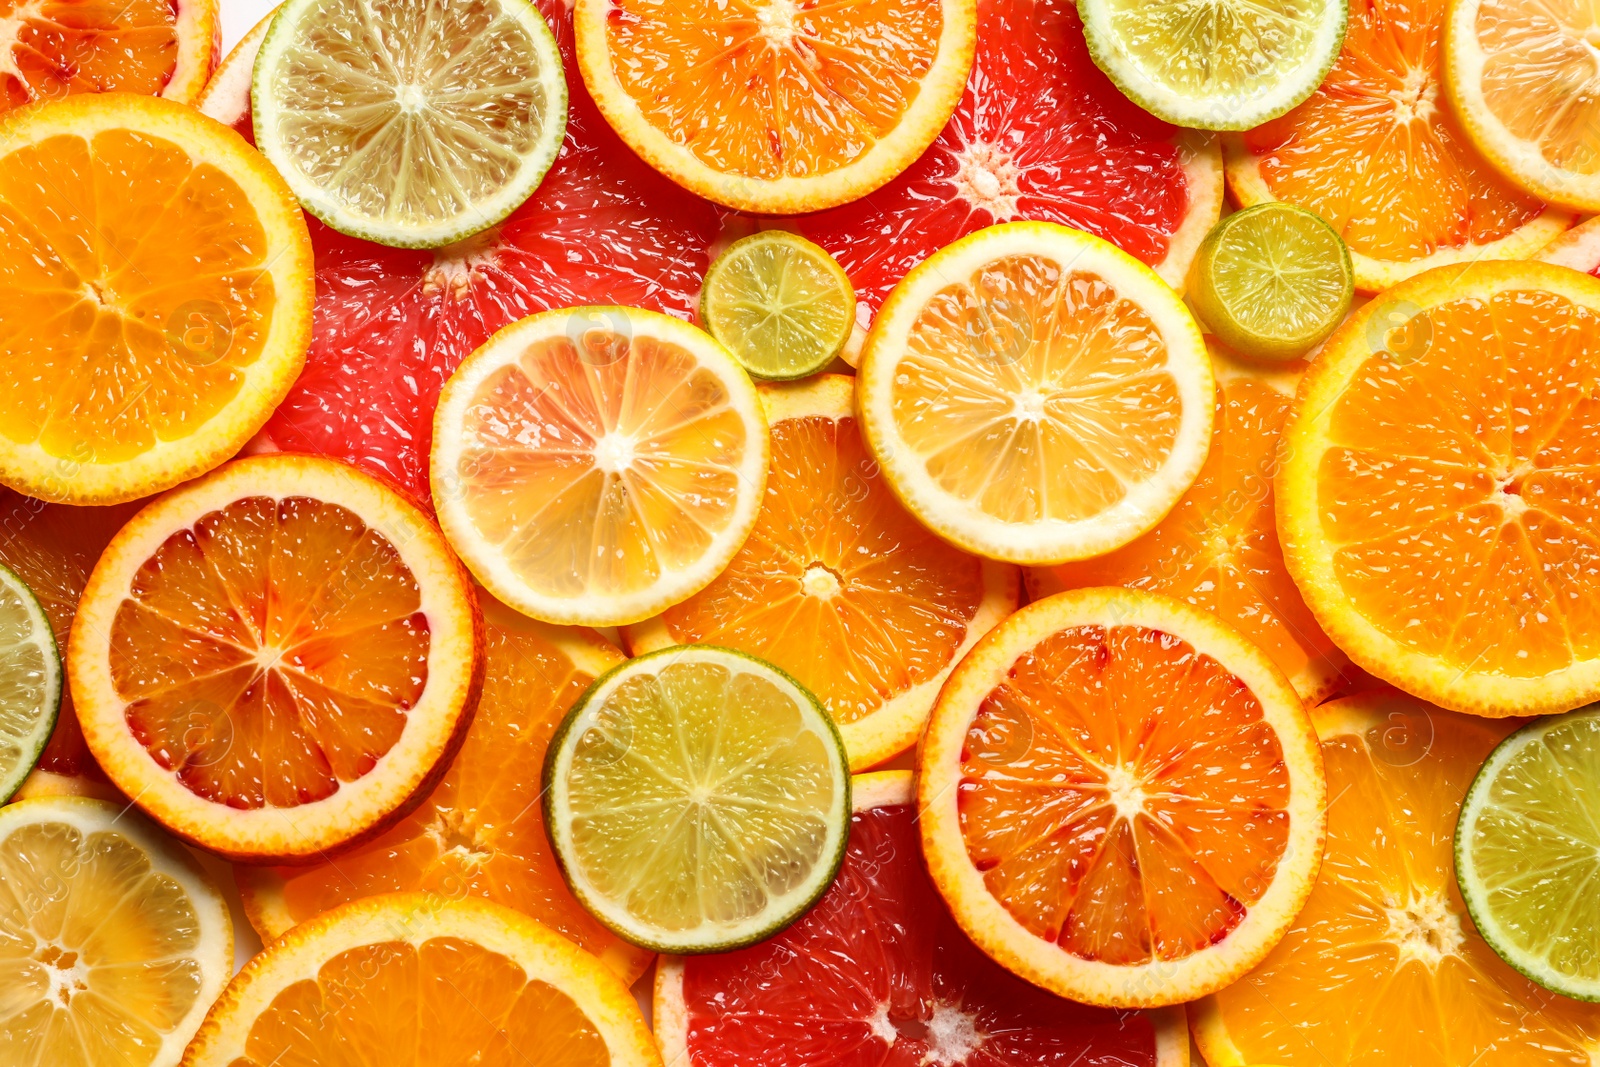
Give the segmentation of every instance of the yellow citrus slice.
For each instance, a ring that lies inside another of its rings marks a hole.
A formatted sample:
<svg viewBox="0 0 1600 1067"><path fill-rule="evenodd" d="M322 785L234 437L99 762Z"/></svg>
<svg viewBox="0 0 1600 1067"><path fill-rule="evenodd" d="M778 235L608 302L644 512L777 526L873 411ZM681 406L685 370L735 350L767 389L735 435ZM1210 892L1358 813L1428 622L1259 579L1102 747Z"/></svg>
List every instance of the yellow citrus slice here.
<svg viewBox="0 0 1600 1067"><path fill-rule="evenodd" d="M282 178L238 137L190 108L167 100L121 94L79 96L10 113L0 123L0 281L0 332L8 358L0 362L0 480L33 497L61 502L102 504L136 499L200 475L230 457L259 429L285 395L302 367L310 338L313 295L312 252L304 218Z"/></svg>
<svg viewBox="0 0 1600 1067"><path fill-rule="evenodd" d="M1543 261L1572 268L1592 275L1600 276L1600 216L1596 216L1563 234L1541 250L1537 258Z"/></svg>
<svg viewBox="0 0 1600 1067"><path fill-rule="evenodd" d="M1484 262L1433 270L1385 293L1351 317L1313 361L1284 434L1284 462L1277 475L1278 522L1288 569L1321 627L1356 664L1392 685L1451 709L1495 716L1564 711L1600 697L1600 629L1594 613L1600 600L1600 404L1593 395L1600 364L1600 280L1539 262Z"/></svg>
<svg viewBox="0 0 1600 1067"><path fill-rule="evenodd" d="M86 743L114 784L171 831L203 847L241 861L301 860L374 836L426 796L466 734L482 681L482 626L472 586L438 531L416 506L370 475L330 459L279 453L238 460L146 507L113 538L90 575L73 624L67 667Z"/></svg>
<svg viewBox="0 0 1600 1067"><path fill-rule="evenodd" d="M1152 1007L1185 1002L1229 985L1261 960L1288 928L1312 887L1323 848L1325 785L1314 730L1289 683L1260 650L1213 617L1166 596L1108 587L1064 593L1030 604L989 633L955 669L935 708L917 760L921 838L930 873L959 925L992 959L1029 981L1075 1001L1113 1007Z"/></svg>
<svg viewBox="0 0 1600 1067"><path fill-rule="evenodd" d="M1214 387L1202 336L1193 318L1170 287L1145 266L1099 238L1049 222L1016 222L989 227L949 245L918 266L895 288L873 321L859 366L857 402L863 433L889 484L910 512L940 536L981 556L1037 566L1091 557L1124 545L1156 525L1194 480L1206 456L1212 430Z"/></svg>
<svg viewBox="0 0 1600 1067"><path fill-rule="evenodd" d="M804 5L792 0L760 0L728 6L675 7L643 0L577 0L573 12L578 64L584 81L604 116L627 144L654 167L699 195L740 210L776 215L813 211L856 200L896 177L938 137L961 98L974 57L977 14L973 0L866 0Z"/></svg>
<svg viewBox="0 0 1600 1067"><path fill-rule="evenodd" d="M562 624L619 625L644 619L704 588L730 561L755 523L766 478L770 435L753 382L723 346L696 328L657 312L621 307L558 310L530 316L501 330L463 361L443 388L435 417L430 480L441 525L465 564L499 599L530 616Z"/></svg>
<svg viewBox="0 0 1600 1067"><path fill-rule="evenodd" d="M183 1067L261 1067L342 1063L413 1067L466 1063L491 1067L662 1067L653 1040L627 987L595 958L515 910L478 900L448 900L428 893L398 893L357 900L301 925L252 959L224 990L183 1058Z"/></svg>
<svg viewBox="0 0 1600 1067"><path fill-rule="evenodd" d="M816 695L838 724L854 769L870 767L910 747L921 731L938 690L957 660L1018 604L1018 574L1013 566L975 558L939 539L906 513L886 486L861 437L853 411L854 378L824 374L798 385L760 387L772 431L772 457L765 497L754 531L724 571L703 591L625 633L635 655L679 644L704 643L745 651L779 666Z"/></svg>

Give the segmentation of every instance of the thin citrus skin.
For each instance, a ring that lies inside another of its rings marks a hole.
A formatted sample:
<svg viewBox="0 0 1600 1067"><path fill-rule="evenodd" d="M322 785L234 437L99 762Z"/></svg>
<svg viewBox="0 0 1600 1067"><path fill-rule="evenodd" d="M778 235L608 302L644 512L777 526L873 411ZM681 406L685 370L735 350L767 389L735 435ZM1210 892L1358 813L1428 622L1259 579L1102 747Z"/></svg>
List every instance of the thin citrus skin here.
<svg viewBox="0 0 1600 1067"><path fill-rule="evenodd" d="M1566 232L1539 251L1537 258L1542 261L1578 270L1585 273L1600 277L1600 215Z"/></svg>

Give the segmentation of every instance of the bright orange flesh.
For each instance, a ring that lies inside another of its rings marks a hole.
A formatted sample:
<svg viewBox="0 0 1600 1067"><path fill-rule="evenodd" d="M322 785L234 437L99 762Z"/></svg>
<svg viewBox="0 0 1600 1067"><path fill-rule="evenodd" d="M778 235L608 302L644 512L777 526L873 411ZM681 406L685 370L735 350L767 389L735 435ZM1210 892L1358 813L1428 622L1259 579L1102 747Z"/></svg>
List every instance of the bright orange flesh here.
<svg viewBox="0 0 1600 1067"><path fill-rule="evenodd" d="M1214 660L1172 635L1136 626L1075 626L1056 632L1020 658L981 705L966 735L959 800L962 836L989 892L1029 931L1077 957L1125 965L1186 958L1227 936L1271 884L1288 840L1290 778L1280 742L1251 689ZM1125 815L1141 799L1143 811Z"/></svg>
<svg viewBox="0 0 1600 1067"><path fill-rule="evenodd" d="M0 34L7 35L9 46L0 58L0 82L3 86L5 109L76 93L117 91L158 96L170 81L179 59L178 10L171 0L0 0Z"/></svg>

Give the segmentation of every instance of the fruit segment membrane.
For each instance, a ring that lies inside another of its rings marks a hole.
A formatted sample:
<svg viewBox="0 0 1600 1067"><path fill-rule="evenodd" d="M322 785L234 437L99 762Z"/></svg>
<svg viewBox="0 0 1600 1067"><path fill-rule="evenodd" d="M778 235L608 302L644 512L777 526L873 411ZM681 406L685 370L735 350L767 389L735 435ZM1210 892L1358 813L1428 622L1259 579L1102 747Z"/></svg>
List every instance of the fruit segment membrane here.
<svg viewBox="0 0 1600 1067"><path fill-rule="evenodd" d="M1591 0L1487 0L1479 10L1475 30L1481 45L1490 51L1485 60L1482 83L1485 104L1514 137L1533 144L1549 165L1587 175L1600 173L1600 19L1600 7Z"/></svg>
<svg viewBox="0 0 1600 1067"><path fill-rule="evenodd" d="M0 81L3 85L5 109L76 93L114 91L158 96L169 82L178 60L177 5L173 0L119 0L115 3L77 0L0 0L0 22L7 39L0 57Z"/></svg>

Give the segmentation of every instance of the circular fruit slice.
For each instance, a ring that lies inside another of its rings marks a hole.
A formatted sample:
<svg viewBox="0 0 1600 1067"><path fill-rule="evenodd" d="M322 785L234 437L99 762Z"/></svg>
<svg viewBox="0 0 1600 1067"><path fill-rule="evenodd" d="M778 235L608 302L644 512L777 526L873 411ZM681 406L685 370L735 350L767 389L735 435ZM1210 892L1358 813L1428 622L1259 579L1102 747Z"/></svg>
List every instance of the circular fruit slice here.
<svg viewBox="0 0 1600 1067"><path fill-rule="evenodd" d="M728 564L754 525L766 477L770 435L753 384L725 349L706 334L666 315L637 309L589 307L533 315L500 331L462 363L442 391L435 419L431 480L441 524L463 561L494 595L524 613L556 624L615 625L639 621L701 590Z"/></svg>
<svg viewBox="0 0 1600 1067"><path fill-rule="evenodd" d="M456 242L500 222L533 193L562 144L567 103L565 78L556 42L537 8L526 0L453 0L447 16L435 0L284 0L259 49L251 88L256 143L283 175L306 210L341 232L387 245L428 249Z"/></svg>
<svg viewBox="0 0 1600 1067"><path fill-rule="evenodd" d="M1591 396L1600 358L1600 280L1541 263L1484 262L1432 271L1391 290L1353 315L1314 360L1284 433L1284 462L1277 475L1278 522L1288 569L1322 628L1357 665L1392 684L1444 707L1491 716L1565 711L1600 697L1600 550L1593 542L1600 525L1600 406Z"/></svg>
<svg viewBox="0 0 1600 1067"><path fill-rule="evenodd" d="M1256 965L1286 931L1312 888L1323 848L1325 785L1315 734L1291 686L1260 650L1211 616L1164 596L1118 589L1093 589L1060 594L1027 606L995 629L960 663L942 692L917 758L921 837L931 876L967 936L1004 967L1044 988L1085 1003L1127 1007L1178 1004L1224 987Z"/></svg>
<svg viewBox="0 0 1600 1067"><path fill-rule="evenodd" d="M1286 113L1311 95L1336 61L1344 39L1349 11L1347 0L1295 0L1269 5L1237 4L1221 0L1177 4L1149 3L1142 0L1086 0L1080 5L1090 53L1117 86L1144 109L1180 126L1217 130L1245 130Z"/></svg>
<svg viewBox="0 0 1600 1067"><path fill-rule="evenodd" d="M1140 536L1161 520L1193 481L1206 457L1212 429L1213 381L1200 330L1178 296L1148 268L1097 237L1054 224L1023 222L989 227L942 250L907 275L880 311L866 341L857 386L863 433L888 483L908 509L940 536L985 557L1027 564L1051 564L1103 554Z"/></svg>
<svg viewBox="0 0 1600 1067"><path fill-rule="evenodd" d="M482 680L482 626L471 584L438 531L417 508L377 479L330 459L282 454L238 460L144 508L111 542L90 575L73 625L67 667L87 745L115 784L171 831L188 841L242 862L309 861L332 849L373 837L416 805L443 773L471 721Z"/></svg>
<svg viewBox="0 0 1600 1067"><path fill-rule="evenodd" d="M793 0L757 0L749 5L671 9L643 0L577 0L574 11L578 64L585 84L613 128L641 158L694 193L736 209L767 214L789 214L832 207L862 197L899 174L938 136L959 101L972 64L975 41L975 0L908 0L892 5L871 2L800 6Z"/></svg>
<svg viewBox="0 0 1600 1067"><path fill-rule="evenodd" d="M1105 556L1026 573L1033 600L1072 588L1114 585L1170 595L1215 615L1266 652L1309 706L1332 693L1349 662L1317 625L1284 566L1276 528L1272 480L1279 465L1279 439L1305 365L1299 362L1266 367L1249 363L1212 342L1209 349L1218 385L1215 432L1207 459L1192 487L1159 525L1139 539Z"/></svg>
<svg viewBox="0 0 1600 1067"><path fill-rule="evenodd" d="M1547 201L1579 212L1600 212L1600 161L1595 132L1600 126L1600 97L1596 93L1600 62L1600 11L1585 0L1451 0L1444 19L1445 83L1451 103L1473 145L1512 183Z"/></svg>
<svg viewBox="0 0 1600 1067"><path fill-rule="evenodd" d="M663 952L692 953L724 951L766 939L792 923L827 890L839 868L848 834L850 802L849 762L837 730L815 697L774 667L748 655L723 649L684 646L636 658L600 677L568 714L548 747L543 776L546 827L567 884L597 919L632 943Z"/></svg>
<svg viewBox="0 0 1600 1067"><path fill-rule="evenodd" d="M410 1065L470 1062L488 1064L536 1063L575 1067L661 1067L647 1024L627 988L595 958L515 910L478 900L446 900L430 893L397 893L354 901L299 926L248 962L222 993L184 1057L182 1067L267 1067L274 1064L322 1064L339 1055L349 1063Z"/></svg>
<svg viewBox="0 0 1600 1067"><path fill-rule="evenodd" d="M278 9L274 6L232 48L217 67L194 102L194 106L204 114L231 127L253 145L254 133L250 110L251 83L255 61L262 42Z"/></svg>
<svg viewBox="0 0 1600 1067"><path fill-rule="evenodd" d="M700 306L700 322L711 335L724 344L752 376L765 379L788 380L811 375L830 364L848 342L855 324L856 304L851 282L831 256L811 242L788 231L776 230L753 234L734 243L719 256L706 275Z"/></svg>
<svg viewBox="0 0 1600 1067"><path fill-rule="evenodd" d="M191 108L169 101L123 94L79 96L9 114L0 124L0 227L8 236L0 252L0 320L6 324L6 358L0 367L0 480L30 496L60 502L112 504L145 496L204 473L231 455L259 428L295 381L311 336L312 258L303 217L283 181L258 154Z"/></svg>
<svg viewBox="0 0 1600 1067"><path fill-rule="evenodd" d="M1526 259L1568 226L1572 217L1510 186L1473 150L1441 95L1442 6L1437 0L1358 1L1353 6L1341 58L1317 92L1295 110L1248 133L1224 139L1229 187L1242 207L1278 200L1314 210L1332 225L1350 248L1358 291L1376 293L1434 266L1492 259Z"/></svg>
<svg viewBox="0 0 1600 1067"><path fill-rule="evenodd" d="M1187 1028L1182 1007L1145 1012L1094 1008L1057 998L1017 979L983 956L952 922L919 860L912 775L904 770L856 776L852 786L854 809L844 861L834 885L812 910L787 930L761 945L719 955L663 959L657 967L654 1002L655 1031L666 1062L687 1067L743 1067L760 1061L794 1067L832 1067L839 1064L937 1064L946 1067L1035 1067L1040 1064L1113 1064L1129 1067L1187 1067Z"/></svg>
<svg viewBox="0 0 1600 1067"><path fill-rule="evenodd" d="M1566 232L1541 250L1537 258L1543 261L1565 266L1600 277L1600 215Z"/></svg>
<svg viewBox="0 0 1600 1067"><path fill-rule="evenodd" d="M1356 1067L1360 1065L1425 1063L1439 1066L1581 1064L1600 1046L1600 1010L1547 993L1513 971L1481 939L1455 893L1451 836L1462 797L1478 768L1510 726L1450 713L1385 689L1325 704L1314 712L1328 778L1329 806L1326 854L1317 885L1289 933L1251 975L1189 1009L1200 1048L1213 1067L1271 1063L1294 1067Z"/></svg>
<svg viewBox="0 0 1600 1067"><path fill-rule="evenodd" d="M706 643L752 653L790 673L820 699L838 725L854 768L868 768L912 746L924 726L932 703L951 668L979 638L1017 607L1019 588L1015 567L976 558L940 540L904 511L884 483L861 438L853 411L853 378L827 374L802 384L761 387L772 432L772 455L766 493L754 530L728 566L705 590L626 632L630 649L637 654L679 644Z"/></svg>
<svg viewBox="0 0 1600 1067"><path fill-rule="evenodd" d="M0 906L6 915L6 936L0 939L0 969L5 991L5 1059L8 1064L59 1067L102 1067L109 1064L175 1067L208 1008L228 980L233 964L233 932L227 904L192 856L123 806L90 799L56 797L17 802L0 808Z"/></svg>
<svg viewBox="0 0 1600 1067"><path fill-rule="evenodd" d="M14 795L42 756L56 722L62 691L62 666L49 618L32 591L13 570L0 565L0 804Z"/></svg>
<svg viewBox="0 0 1600 1067"><path fill-rule="evenodd" d="M619 652L590 631L557 628L526 618L485 595L482 599L486 642L484 689L466 739L437 787L419 807L377 838L329 861L306 867L236 867L245 912L265 943L301 922L351 900L390 892L420 890L451 898L480 897L517 909L597 956L630 985L644 972L653 955L620 941L585 912L564 885L546 839L536 770L542 763L549 740L563 715L596 677L625 660Z"/></svg>

